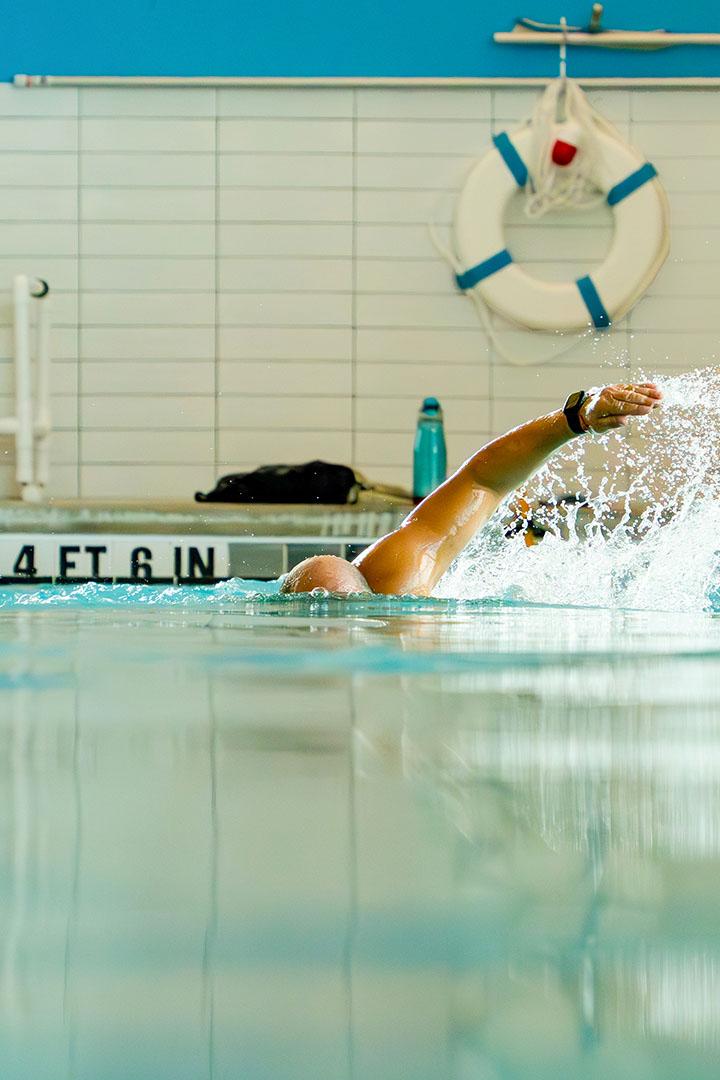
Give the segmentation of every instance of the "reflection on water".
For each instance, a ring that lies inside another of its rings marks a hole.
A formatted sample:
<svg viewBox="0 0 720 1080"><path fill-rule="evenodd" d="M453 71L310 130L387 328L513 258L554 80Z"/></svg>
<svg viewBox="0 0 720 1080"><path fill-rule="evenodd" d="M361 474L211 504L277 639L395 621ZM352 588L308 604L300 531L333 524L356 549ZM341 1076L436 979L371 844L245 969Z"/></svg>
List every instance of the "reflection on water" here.
<svg viewBox="0 0 720 1080"><path fill-rule="evenodd" d="M350 605L197 604L187 610L67 609L7 611L0 616L0 1074L3 1080L165 1080L318 1080L544 1080L548 1078L716 1078L720 1067L720 620L707 616L531 608Z"/></svg>

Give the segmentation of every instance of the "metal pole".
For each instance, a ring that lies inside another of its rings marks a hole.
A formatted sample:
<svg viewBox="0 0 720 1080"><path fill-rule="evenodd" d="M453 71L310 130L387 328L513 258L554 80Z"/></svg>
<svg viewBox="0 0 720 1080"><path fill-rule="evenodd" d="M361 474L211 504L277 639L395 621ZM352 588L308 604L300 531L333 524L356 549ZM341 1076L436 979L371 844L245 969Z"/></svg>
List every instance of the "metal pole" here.
<svg viewBox="0 0 720 1080"><path fill-rule="evenodd" d="M52 427L50 401L50 310L49 285L39 278L32 290L32 295L36 298L37 318L36 389L34 436L35 434L35 481L41 497L49 479L49 444Z"/></svg>
<svg viewBox="0 0 720 1080"><path fill-rule="evenodd" d="M36 501L33 479L34 422L32 404L32 385L29 324L30 284L26 275L19 275L14 278L13 288L14 302L14 339L16 419L17 425L15 436L16 448L16 477L21 489L21 497L28 501Z"/></svg>

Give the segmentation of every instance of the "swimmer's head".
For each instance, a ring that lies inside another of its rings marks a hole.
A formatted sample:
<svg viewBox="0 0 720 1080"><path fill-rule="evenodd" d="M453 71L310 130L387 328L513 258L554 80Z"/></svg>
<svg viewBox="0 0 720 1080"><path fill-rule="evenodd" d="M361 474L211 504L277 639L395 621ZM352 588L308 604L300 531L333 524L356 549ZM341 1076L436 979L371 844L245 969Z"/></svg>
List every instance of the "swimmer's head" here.
<svg viewBox="0 0 720 1080"><path fill-rule="evenodd" d="M284 578L280 589L281 593L308 593L317 587L333 593L349 594L371 591L362 573L352 564L340 557L331 555L318 555L305 559L291 570Z"/></svg>

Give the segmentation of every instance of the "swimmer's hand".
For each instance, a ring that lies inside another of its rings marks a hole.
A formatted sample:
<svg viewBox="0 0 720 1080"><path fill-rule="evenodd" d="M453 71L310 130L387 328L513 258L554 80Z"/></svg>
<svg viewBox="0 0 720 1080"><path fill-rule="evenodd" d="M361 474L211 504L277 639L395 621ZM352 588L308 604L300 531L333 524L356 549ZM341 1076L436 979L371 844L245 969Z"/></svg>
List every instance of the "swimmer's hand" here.
<svg viewBox="0 0 720 1080"><path fill-rule="evenodd" d="M630 417L647 415L659 405L663 395L654 383L642 383L640 384L616 384L590 390L588 398L580 410L580 415L588 430L598 433L609 431L626 425Z"/></svg>

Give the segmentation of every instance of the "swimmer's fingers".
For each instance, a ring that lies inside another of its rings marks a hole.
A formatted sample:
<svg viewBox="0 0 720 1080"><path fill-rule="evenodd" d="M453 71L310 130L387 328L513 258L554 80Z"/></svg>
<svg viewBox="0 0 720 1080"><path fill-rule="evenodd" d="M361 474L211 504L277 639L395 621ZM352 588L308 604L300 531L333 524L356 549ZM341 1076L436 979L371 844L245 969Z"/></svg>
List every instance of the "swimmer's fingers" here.
<svg viewBox="0 0 720 1080"><path fill-rule="evenodd" d="M597 396L592 400L586 413L586 417L590 426L597 430L599 421L614 419L619 417L642 416L649 414L658 403L658 401L635 389L626 388L621 386L604 387ZM622 425L615 423L604 426L615 427Z"/></svg>
<svg viewBox="0 0 720 1080"><path fill-rule="evenodd" d="M582 414L589 428L597 432L601 432L624 426L630 417L647 415L658 406L662 398L662 394L655 384L649 382L638 384L616 384L600 388L595 388L589 392L589 397L582 409Z"/></svg>
<svg viewBox="0 0 720 1080"><path fill-rule="evenodd" d="M636 404L648 405L652 408L658 407L663 397L662 393L655 384L649 383L645 384L632 384L611 388L615 396L627 401L631 401Z"/></svg>
<svg viewBox="0 0 720 1080"><path fill-rule="evenodd" d="M658 400L661 400L663 396L662 392L654 382L645 381L647 382L628 384L621 384L622 388L628 390L639 390L645 392L649 392L650 395Z"/></svg>
<svg viewBox="0 0 720 1080"><path fill-rule="evenodd" d="M636 386L613 386L605 388L602 395L609 412L630 415L645 415L658 405L660 400L659 391L649 388L643 388Z"/></svg>
<svg viewBox="0 0 720 1080"><path fill-rule="evenodd" d="M663 396L662 392L654 382L643 382L642 383L620 384L614 384L606 388L610 390L631 391L635 391L640 392L661 401Z"/></svg>

